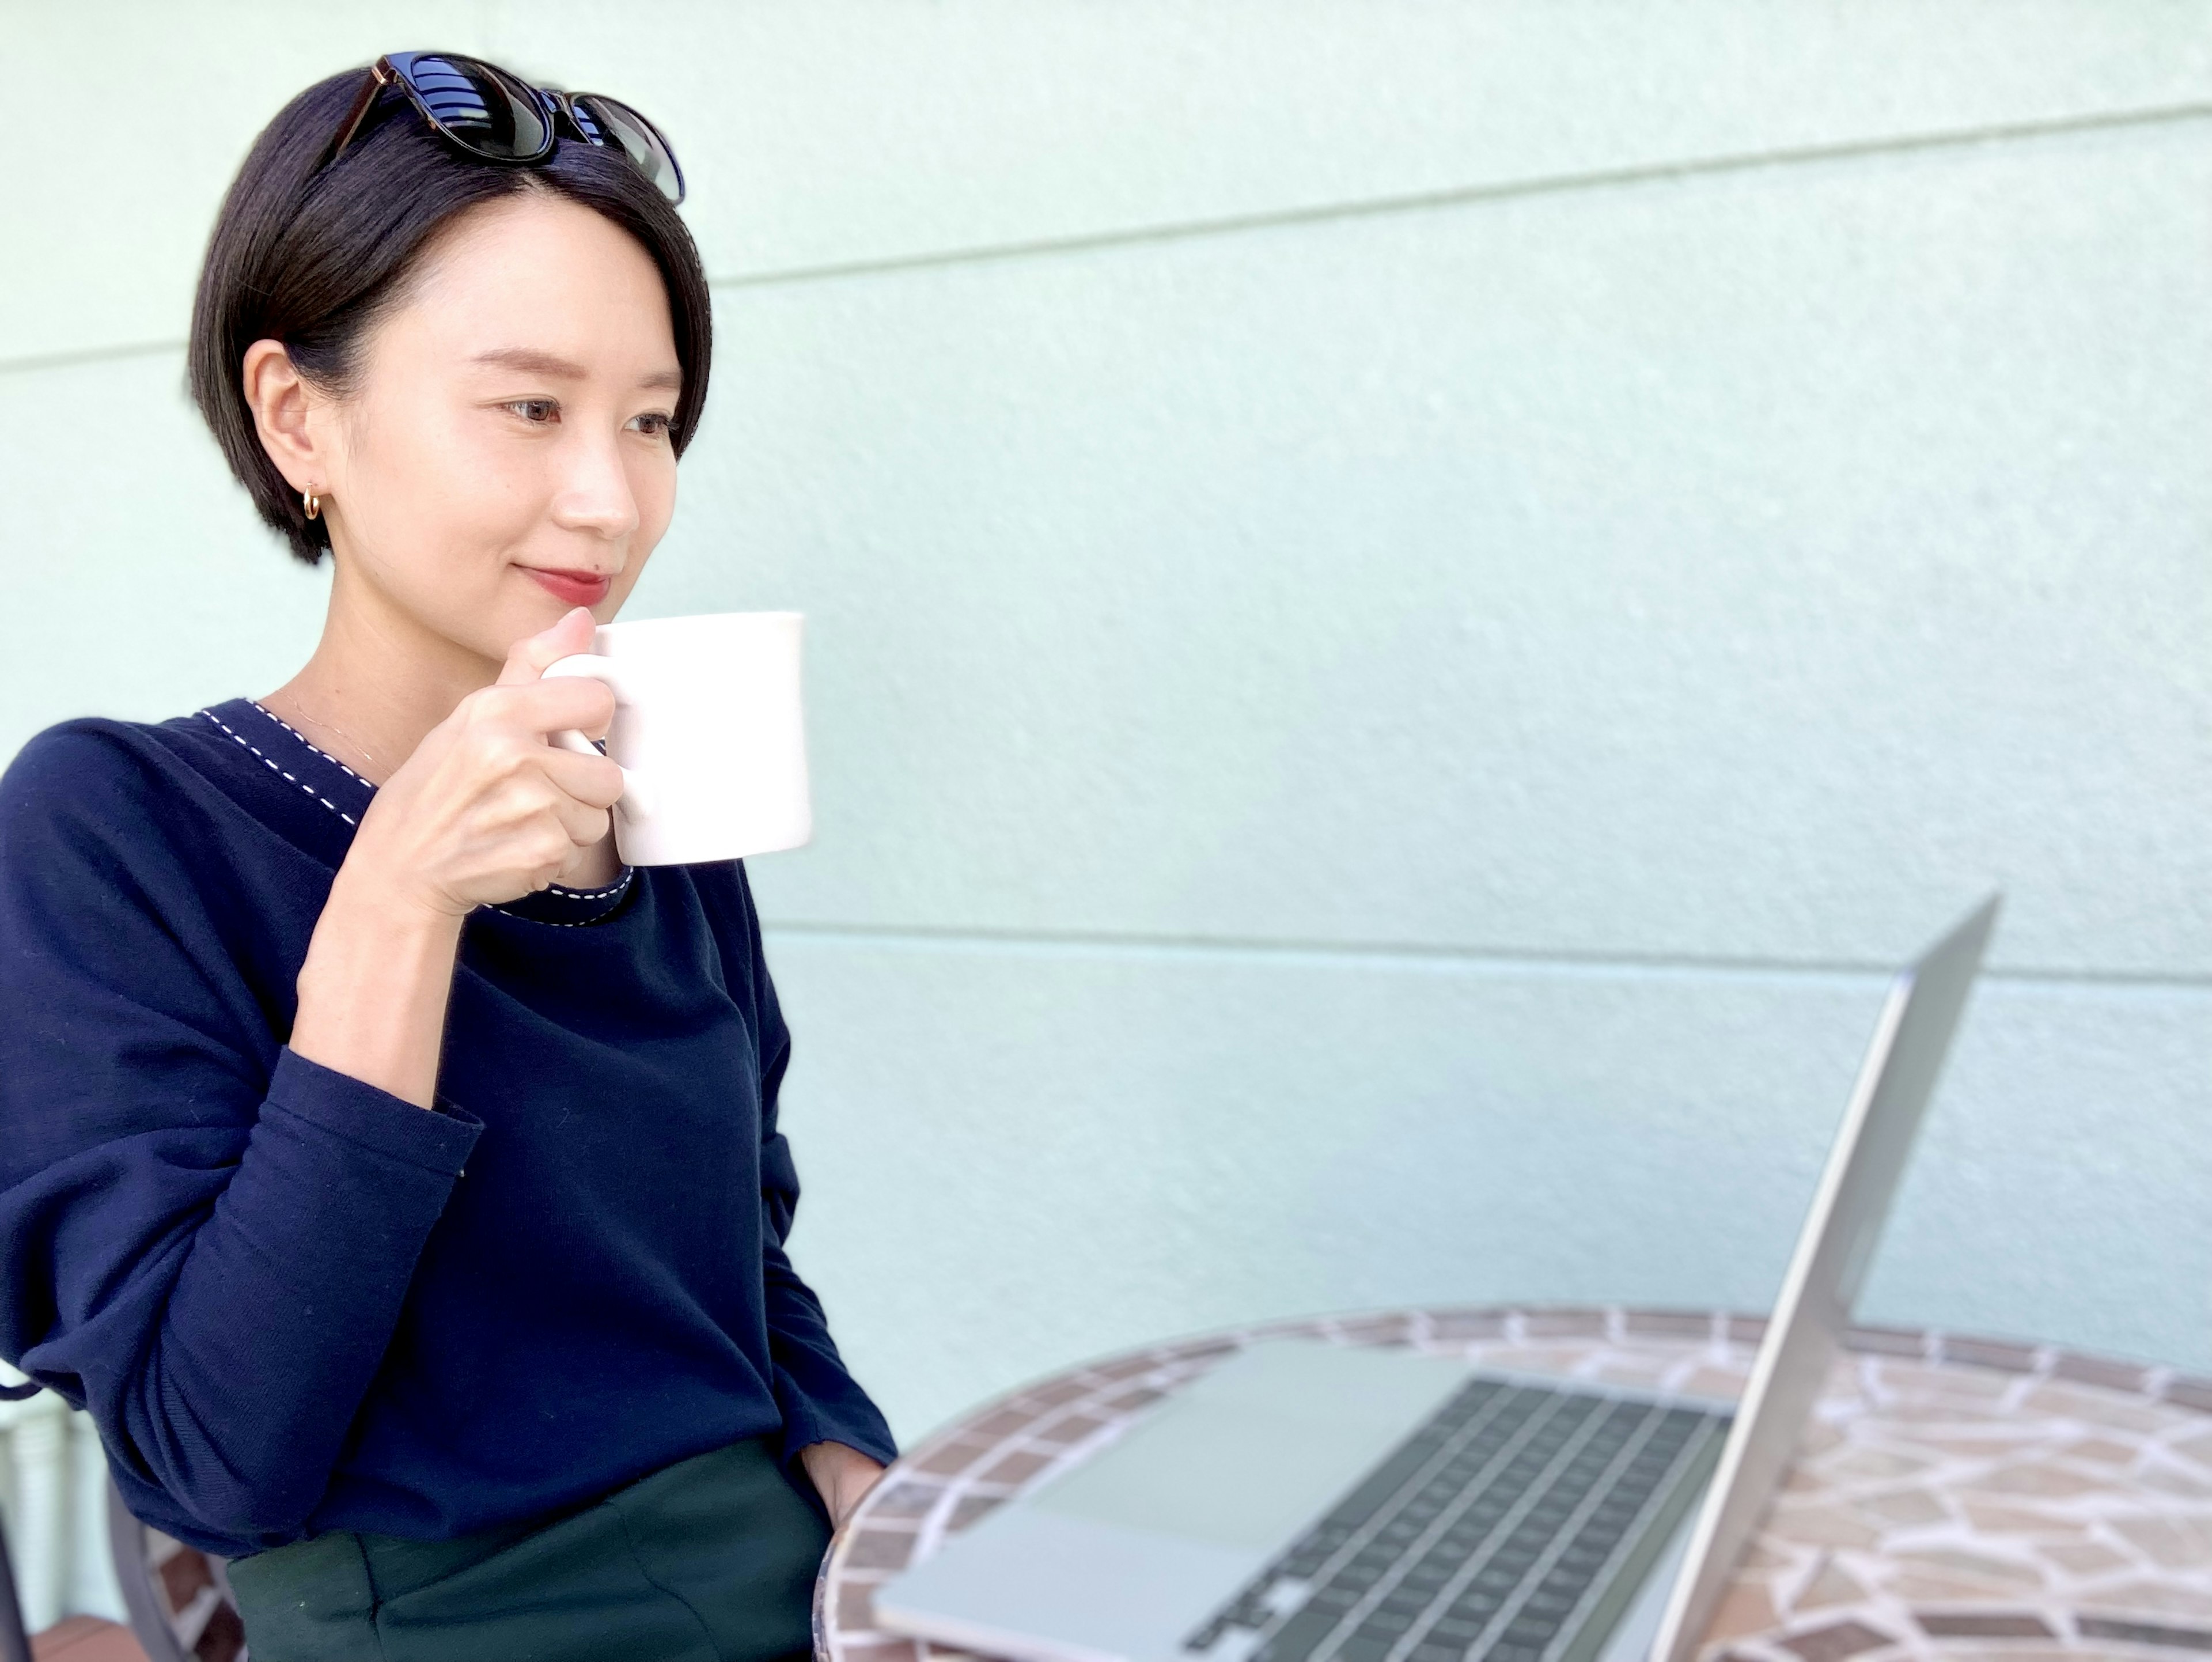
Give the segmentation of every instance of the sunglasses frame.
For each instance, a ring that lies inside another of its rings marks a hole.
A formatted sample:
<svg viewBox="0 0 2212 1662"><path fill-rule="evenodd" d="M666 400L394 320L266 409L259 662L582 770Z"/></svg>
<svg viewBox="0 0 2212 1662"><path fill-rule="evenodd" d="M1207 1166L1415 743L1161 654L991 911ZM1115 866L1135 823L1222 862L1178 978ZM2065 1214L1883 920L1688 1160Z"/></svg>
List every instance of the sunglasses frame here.
<svg viewBox="0 0 2212 1662"><path fill-rule="evenodd" d="M510 71L465 54L446 52L404 52L381 56L368 68L358 93L315 171L319 173L334 164L358 136L384 88L397 83L417 113L442 138L475 160L501 166L540 166L553 155L564 126L577 140L618 155L644 173L648 172L618 141L592 137L576 107L588 101L614 106L647 132L667 159L677 185L673 196L662 192L672 205L680 205L687 192L683 170L667 138L650 120L625 102L609 95L538 88ZM501 82L527 94L544 122L546 136L543 145L531 153L503 156L483 153L455 132L435 113L410 74L414 61L423 57L476 67ZM606 123L586 110L593 125L605 129Z"/></svg>

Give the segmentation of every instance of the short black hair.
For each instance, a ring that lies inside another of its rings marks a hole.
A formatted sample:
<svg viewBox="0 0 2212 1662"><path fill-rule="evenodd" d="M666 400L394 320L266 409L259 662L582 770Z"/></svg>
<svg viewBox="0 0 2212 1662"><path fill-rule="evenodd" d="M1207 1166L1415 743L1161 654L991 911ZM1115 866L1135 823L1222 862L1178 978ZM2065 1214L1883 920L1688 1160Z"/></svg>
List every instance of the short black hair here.
<svg viewBox="0 0 2212 1662"><path fill-rule="evenodd" d="M595 210L633 235L653 259L665 284L683 381L670 428L679 456L694 435L708 387L712 336L710 294L696 247L676 210L640 170L619 154L563 137L546 163L525 167L474 160L441 138L388 88L362 131L335 164L319 167L366 74L366 67L321 80L291 100L258 137L228 192L210 236L195 300L189 352L190 392L264 522L285 538L297 558L314 565L330 546L325 521L312 520L262 447L241 384L243 354L258 338L281 341L303 379L338 396L351 391L362 337L398 298L434 234L471 207L538 188Z"/></svg>

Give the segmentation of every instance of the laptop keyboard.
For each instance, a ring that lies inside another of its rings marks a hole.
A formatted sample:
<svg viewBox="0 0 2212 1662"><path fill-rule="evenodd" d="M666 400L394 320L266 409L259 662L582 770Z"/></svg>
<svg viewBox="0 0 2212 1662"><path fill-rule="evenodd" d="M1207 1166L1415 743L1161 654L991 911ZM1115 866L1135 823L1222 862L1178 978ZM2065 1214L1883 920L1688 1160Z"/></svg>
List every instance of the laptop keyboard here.
<svg viewBox="0 0 2212 1662"><path fill-rule="evenodd" d="M1272 1662L1584 1662L1595 1653L1717 1460L1729 1415L1688 1406L1492 1379L1475 1379L1184 1643L1188 1652L1206 1653L1230 1637L1220 1655Z"/></svg>

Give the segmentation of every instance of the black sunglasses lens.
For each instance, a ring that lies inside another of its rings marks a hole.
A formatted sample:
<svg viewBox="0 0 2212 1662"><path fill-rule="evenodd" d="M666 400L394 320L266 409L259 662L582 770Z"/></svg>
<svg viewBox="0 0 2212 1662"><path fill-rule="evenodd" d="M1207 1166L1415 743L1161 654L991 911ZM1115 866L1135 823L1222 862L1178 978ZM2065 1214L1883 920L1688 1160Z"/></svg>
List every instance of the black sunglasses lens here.
<svg viewBox="0 0 2212 1662"><path fill-rule="evenodd" d="M669 147L650 122L620 100L598 94L584 94L572 98L569 103L587 140L621 149L673 204L682 202L685 188L681 172Z"/></svg>
<svg viewBox="0 0 2212 1662"><path fill-rule="evenodd" d="M433 53L415 54L400 70L441 128L464 148L491 160L513 161L538 160L550 150L552 133L542 106L532 88L493 66L471 58Z"/></svg>

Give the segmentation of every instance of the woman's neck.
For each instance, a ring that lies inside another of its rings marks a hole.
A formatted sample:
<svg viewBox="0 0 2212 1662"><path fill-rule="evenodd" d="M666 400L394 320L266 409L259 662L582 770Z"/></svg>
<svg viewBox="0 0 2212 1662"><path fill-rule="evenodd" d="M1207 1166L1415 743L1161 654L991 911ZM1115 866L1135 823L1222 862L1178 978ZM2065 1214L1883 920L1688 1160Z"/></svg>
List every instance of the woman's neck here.
<svg viewBox="0 0 2212 1662"><path fill-rule="evenodd" d="M261 701L266 708L374 783L380 786L468 694L495 681L501 666L425 628L364 584L351 581L343 563L336 573L324 630L314 653L295 677Z"/></svg>

